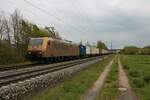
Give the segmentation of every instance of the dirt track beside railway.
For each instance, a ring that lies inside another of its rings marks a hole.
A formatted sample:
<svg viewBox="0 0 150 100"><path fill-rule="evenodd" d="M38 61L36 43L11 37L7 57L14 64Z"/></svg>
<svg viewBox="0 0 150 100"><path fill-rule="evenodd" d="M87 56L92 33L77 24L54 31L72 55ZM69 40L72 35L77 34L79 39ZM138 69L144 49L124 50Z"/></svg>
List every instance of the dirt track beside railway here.
<svg viewBox="0 0 150 100"><path fill-rule="evenodd" d="M103 72L102 72L97 80L93 85L83 97L80 98L83 100L96 100L97 95L103 86L103 85L105 82L107 76L110 70L114 60L112 60L105 68Z"/></svg>
<svg viewBox="0 0 150 100"><path fill-rule="evenodd" d="M130 85L127 77L122 65L120 59L118 59L118 64L119 76L118 74L119 86L120 94L118 100L138 100L134 93L133 92Z"/></svg>

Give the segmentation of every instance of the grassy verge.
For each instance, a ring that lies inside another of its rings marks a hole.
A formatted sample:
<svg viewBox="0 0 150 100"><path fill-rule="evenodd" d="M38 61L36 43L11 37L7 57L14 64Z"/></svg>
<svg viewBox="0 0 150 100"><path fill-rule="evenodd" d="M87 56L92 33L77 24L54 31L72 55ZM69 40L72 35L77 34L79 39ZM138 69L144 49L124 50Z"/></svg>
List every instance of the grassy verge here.
<svg viewBox="0 0 150 100"><path fill-rule="evenodd" d="M118 88L118 66L117 59L115 59L111 69L109 73L105 83L97 98L97 100L116 100L119 93Z"/></svg>
<svg viewBox="0 0 150 100"><path fill-rule="evenodd" d="M33 62L29 61L25 61L23 62L12 64L4 64L0 65L0 67L1 69L7 67L11 67L18 66L18 67L25 64L31 64Z"/></svg>
<svg viewBox="0 0 150 100"><path fill-rule="evenodd" d="M24 99L25 100L79 100L81 96L82 95L83 95L98 77L101 72L102 72L104 68L112 58L113 57L110 57L108 58L103 61L101 61L95 64L91 65L92 66L88 68L79 72L75 75L74 75L71 77L65 80L63 83L59 84L52 88L49 88L47 89L32 95L33 96L29 96Z"/></svg>
<svg viewBox="0 0 150 100"><path fill-rule="evenodd" d="M123 64L128 76L133 89L140 100L150 100L150 56L146 55L122 55L121 58Z"/></svg>

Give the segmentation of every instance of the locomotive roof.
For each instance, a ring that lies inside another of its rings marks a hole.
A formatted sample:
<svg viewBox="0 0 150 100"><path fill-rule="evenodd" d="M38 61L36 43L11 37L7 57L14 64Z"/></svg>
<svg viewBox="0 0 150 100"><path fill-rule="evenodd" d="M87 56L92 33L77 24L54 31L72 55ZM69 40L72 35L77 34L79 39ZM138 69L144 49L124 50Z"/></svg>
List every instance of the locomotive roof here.
<svg viewBox="0 0 150 100"><path fill-rule="evenodd" d="M63 43L69 44L76 45L76 44L72 42L67 40L63 40L50 37L32 37L34 38L41 39L48 38L48 40L53 41L57 41Z"/></svg>
<svg viewBox="0 0 150 100"><path fill-rule="evenodd" d="M75 43L65 40L57 39L53 38L49 38L49 40L54 41L58 41L64 43L70 44L74 44L75 46Z"/></svg>

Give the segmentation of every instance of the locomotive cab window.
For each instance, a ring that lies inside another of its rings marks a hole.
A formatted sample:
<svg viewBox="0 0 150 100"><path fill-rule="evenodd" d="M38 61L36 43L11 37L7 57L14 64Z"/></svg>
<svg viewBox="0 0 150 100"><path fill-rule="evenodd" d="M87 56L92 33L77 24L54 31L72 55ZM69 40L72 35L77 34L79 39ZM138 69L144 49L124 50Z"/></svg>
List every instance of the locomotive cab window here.
<svg viewBox="0 0 150 100"><path fill-rule="evenodd" d="M30 41L30 45L33 46L38 46L42 45L43 41L43 39L41 39L31 38Z"/></svg>

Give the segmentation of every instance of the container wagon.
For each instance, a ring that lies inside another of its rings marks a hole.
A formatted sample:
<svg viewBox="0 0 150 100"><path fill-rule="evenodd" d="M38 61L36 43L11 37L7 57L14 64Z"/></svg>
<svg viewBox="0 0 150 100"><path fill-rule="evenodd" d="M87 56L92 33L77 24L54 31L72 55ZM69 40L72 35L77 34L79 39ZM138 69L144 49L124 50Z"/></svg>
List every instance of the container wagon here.
<svg viewBox="0 0 150 100"><path fill-rule="evenodd" d="M86 57L89 57L91 54L90 46L86 46Z"/></svg>
<svg viewBox="0 0 150 100"><path fill-rule="evenodd" d="M79 52L80 58L86 57L86 46L80 44L79 47Z"/></svg>
<svg viewBox="0 0 150 100"><path fill-rule="evenodd" d="M105 49L101 49L100 53L101 55L105 55L109 54L109 51Z"/></svg>
<svg viewBox="0 0 150 100"><path fill-rule="evenodd" d="M96 56L97 52L97 48L95 47L90 47L90 52L91 56Z"/></svg>

